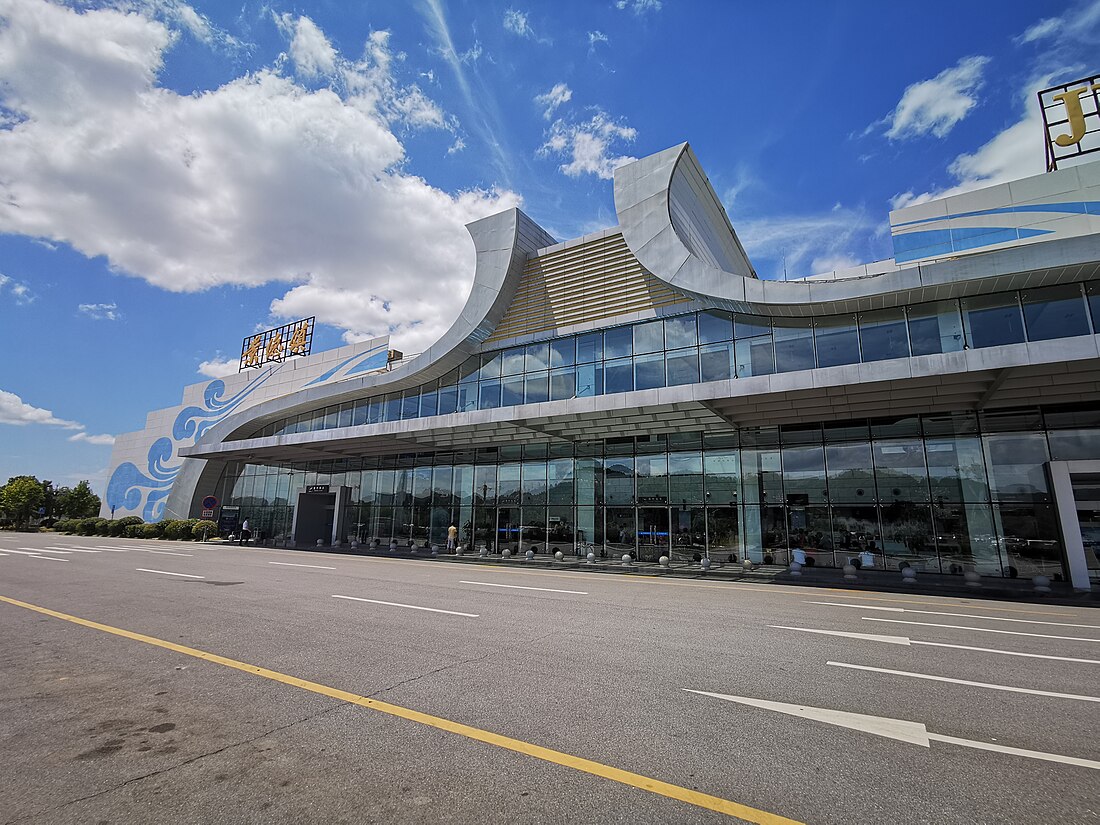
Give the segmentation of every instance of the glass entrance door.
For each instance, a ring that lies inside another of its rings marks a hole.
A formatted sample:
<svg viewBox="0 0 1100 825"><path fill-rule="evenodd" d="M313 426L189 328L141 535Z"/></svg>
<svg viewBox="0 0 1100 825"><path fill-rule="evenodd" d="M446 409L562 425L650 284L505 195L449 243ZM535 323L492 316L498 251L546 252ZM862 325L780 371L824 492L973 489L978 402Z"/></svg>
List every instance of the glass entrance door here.
<svg viewBox="0 0 1100 825"><path fill-rule="evenodd" d="M519 550L521 531L521 512L519 507L502 507L497 509L496 552L502 552L505 548L516 554Z"/></svg>
<svg viewBox="0 0 1100 825"><path fill-rule="evenodd" d="M668 555L669 549L669 512L667 507L643 507L638 509L638 559L645 561L656 561L663 555Z"/></svg>

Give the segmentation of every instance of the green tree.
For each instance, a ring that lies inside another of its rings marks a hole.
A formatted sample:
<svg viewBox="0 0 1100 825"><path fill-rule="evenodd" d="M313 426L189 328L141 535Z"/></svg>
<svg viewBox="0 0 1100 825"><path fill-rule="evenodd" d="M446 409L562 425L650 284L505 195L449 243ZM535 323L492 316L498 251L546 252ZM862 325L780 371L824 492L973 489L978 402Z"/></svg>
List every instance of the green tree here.
<svg viewBox="0 0 1100 825"><path fill-rule="evenodd" d="M97 516L100 510L101 504L100 498L92 492L88 481L82 479L74 489L63 488L58 493L58 500L57 513L65 517L79 519Z"/></svg>
<svg viewBox="0 0 1100 825"><path fill-rule="evenodd" d="M42 483L35 476L17 476L9 479L6 485L0 488L0 507L14 523L18 527L25 526L33 517L37 516L38 509L44 505L46 497Z"/></svg>

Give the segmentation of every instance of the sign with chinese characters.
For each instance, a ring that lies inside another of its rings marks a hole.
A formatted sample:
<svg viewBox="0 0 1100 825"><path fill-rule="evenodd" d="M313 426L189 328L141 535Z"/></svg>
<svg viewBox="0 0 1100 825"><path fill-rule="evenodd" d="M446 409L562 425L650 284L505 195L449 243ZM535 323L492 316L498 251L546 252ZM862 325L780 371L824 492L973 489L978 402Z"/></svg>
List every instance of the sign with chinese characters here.
<svg viewBox="0 0 1100 825"><path fill-rule="evenodd" d="M249 368L255 368L271 362L280 362L290 357L309 355L311 350L315 318L312 317L261 332L244 338L240 363L240 371Z"/></svg>
<svg viewBox="0 0 1100 825"><path fill-rule="evenodd" d="M1043 121L1047 171L1056 171L1059 162L1066 159L1100 151L1100 73L1091 76L1062 84L1040 91L1038 97Z"/></svg>
<svg viewBox="0 0 1100 825"><path fill-rule="evenodd" d="M307 485L305 490L307 494L326 493L330 492L330 485L317 485Z"/></svg>

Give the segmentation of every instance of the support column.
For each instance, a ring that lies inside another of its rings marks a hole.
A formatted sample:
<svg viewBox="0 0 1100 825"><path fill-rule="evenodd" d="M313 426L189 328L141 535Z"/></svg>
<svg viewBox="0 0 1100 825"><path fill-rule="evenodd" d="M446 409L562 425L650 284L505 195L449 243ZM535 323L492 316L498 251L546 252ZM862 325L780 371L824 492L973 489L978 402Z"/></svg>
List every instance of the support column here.
<svg viewBox="0 0 1100 825"><path fill-rule="evenodd" d="M1056 510L1062 534L1070 581L1073 588L1079 591L1091 591L1088 568L1073 490L1069 462L1065 461L1052 461L1048 464Z"/></svg>

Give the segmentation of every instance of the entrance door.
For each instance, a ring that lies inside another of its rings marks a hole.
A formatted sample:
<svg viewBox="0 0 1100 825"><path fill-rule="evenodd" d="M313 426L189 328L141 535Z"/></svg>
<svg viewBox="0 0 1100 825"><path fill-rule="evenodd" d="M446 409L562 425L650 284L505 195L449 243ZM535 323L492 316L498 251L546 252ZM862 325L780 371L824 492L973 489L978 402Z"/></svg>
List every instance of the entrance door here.
<svg viewBox="0 0 1100 825"><path fill-rule="evenodd" d="M508 549L514 554L518 552L520 540L520 507L502 507L497 509L497 524L496 553Z"/></svg>
<svg viewBox="0 0 1100 825"><path fill-rule="evenodd" d="M669 552L669 514L668 507L642 507L638 509L638 558L643 561L655 561Z"/></svg>
<svg viewBox="0 0 1100 825"><path fill-rule="evenodd" d="M335 516L337 494L333 492L327 493L307 493L303 492L299 494L294 527L294 541L295 545L315 546L319 539L326 546L331 543Z"/></svg>

